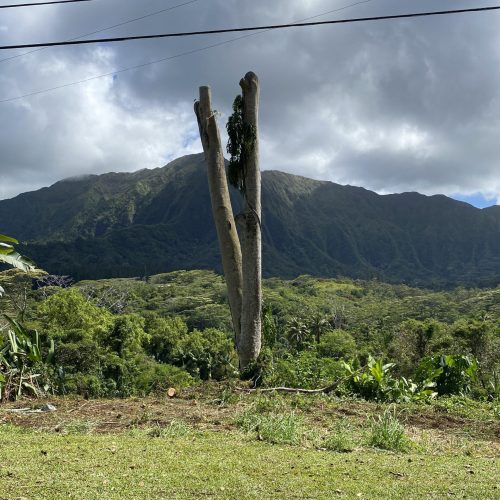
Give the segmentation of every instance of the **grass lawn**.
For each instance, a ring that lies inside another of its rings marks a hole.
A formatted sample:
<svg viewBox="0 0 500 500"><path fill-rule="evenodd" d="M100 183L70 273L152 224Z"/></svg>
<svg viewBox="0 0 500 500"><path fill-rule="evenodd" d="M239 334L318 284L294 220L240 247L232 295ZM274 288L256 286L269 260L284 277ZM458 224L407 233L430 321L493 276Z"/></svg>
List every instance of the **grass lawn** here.
<svg viewBox="0 0 500 500"><path fill-rule="evenodd" d="M267 397L243 397L228 406L217 407L212 404L182 400L144 400L91 402L55 400L58 410L46 416L38 414L21 415L10 412L13 406L22 407L19 403L0 407L0 499L67 498L89 499L100 498L225 498L230 499L325 498L500 498L498 439L490 431L499 423L485 419L482 425L486 434L480 435L471 425L476 419L453 420L441 429L416 427L407 423L404 428L412 443L407 452L384 451L368 445L366 438L369 427L361 415L380 412L376 405L357 401L349 403L324 399L313 400L299 409L294 398ZM354 444L348 453L330 451L323 447L325 433L332 432L341 417L332 414L337 406L353 416L342 417ZM282 414L290 415L296 426L287 427L278 419L281 427L264 427ZM238 416L247 422L260 418L258 428L247 432L237 425ZM429 420L435 410L431 408L419 413L416 423L437 422ZM113 415L115 419L124 422L122 427L109 429L104 425ZM296 444L273 444L269 441L280 442L280 436ZM42 423L36 426L36 418L40 418ZM182 412L174 415L173 408ZM295 441L291 432L297 432Z"/></svg>

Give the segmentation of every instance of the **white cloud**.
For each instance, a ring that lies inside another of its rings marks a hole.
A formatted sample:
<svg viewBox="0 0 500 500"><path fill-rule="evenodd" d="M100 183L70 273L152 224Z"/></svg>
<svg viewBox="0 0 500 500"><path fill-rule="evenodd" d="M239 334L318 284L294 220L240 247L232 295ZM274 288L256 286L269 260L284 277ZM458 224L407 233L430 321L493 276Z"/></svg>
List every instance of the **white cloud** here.
<svg viewBox="0 0 500 500"><path fill-rule="evenodd" d="M227 117L241 77L250 68L259 74L262 84L261 115L262 167L282 169L297 174L363 186L381 192L420 190L428 194L477 193L500 198L500 182L497 174L500 155L500 57L497 14L477 15L431 19L311 28L270 32L162 63L0 105L0 118L4 124L0 141L0 198L35 188L71 175L157 167L180 155L201 151L191 104L200 84L212 85L215 107ZM234 37L230 35L223 37L203 37L45 50L0 64L0 99L84 79L195 49ZM257 24L298 19L345 6L349 1L256 0L242 5L238 0L206 0L114 30L105 34L124 34ZM6 42L68 38L166 7L163 0L151 0L147 5L129 0L110 0L104 3L33 10L15 9L2 20ZM329 18L437 9L448 5L444 1L420 0L417 10L414 2L381 0L358 5ZM457 8L467 3L459 0Z"/></svg>

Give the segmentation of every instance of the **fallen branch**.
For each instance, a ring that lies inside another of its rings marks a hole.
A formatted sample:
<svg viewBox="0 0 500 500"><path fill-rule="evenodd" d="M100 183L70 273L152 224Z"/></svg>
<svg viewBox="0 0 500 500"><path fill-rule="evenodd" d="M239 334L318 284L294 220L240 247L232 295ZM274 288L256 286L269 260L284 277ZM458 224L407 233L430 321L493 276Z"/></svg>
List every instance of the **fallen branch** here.
<svg viewBox="0 0 500 500"><path fill-rule="evenodd" d="M336 390L339 386L345 379L343 378L330 385L323 388L317 389L308 389L298 388L280 387L266 388L262 389L258 388L242 388L238 387L236 390L250 393L257 392L277 392L294 393L317 394L321 393L326 394L330 393Z"/></svg>
<svg viewBox="0 0 500 500"><path fill-rule="evenodd" d="M333 383L325 387L318 389L308 389L298 388L280 387L266 388L262 389L258 388L242 388L240 387L234 388L238 391L253 393L254 392L278 392L293 393L316 394L328 394L334 391L344 382L350 378L361 372L365 367L362 367L357 370L339 379Z"/></svg>

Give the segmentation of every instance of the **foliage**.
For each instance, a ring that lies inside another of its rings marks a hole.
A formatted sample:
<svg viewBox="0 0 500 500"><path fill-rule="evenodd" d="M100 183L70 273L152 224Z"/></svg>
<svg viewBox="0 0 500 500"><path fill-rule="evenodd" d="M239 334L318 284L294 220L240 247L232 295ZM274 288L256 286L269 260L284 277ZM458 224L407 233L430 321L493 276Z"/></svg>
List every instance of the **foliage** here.
<svg viewBox="0 0 500 500"><path fill-rule="evenodd" d="M314 351L304 351L295 355L289 354L282 357L275 357L271 356L263 370L263 376L265 385L270 386L284 386L296 388L305 388L314 389L328 385L342 375L342 367L340 363L332 359L318 357Z"/></svg>
<svg viewBox="0 0 500 500"><path fill-rule="evenodd" d="M302 350L309 345L313 341L312 333L308 327L307 323L300 318L292 317L288 322L286 326L286 336L289 343L294 349L298 351Z"/></svg>
<svg viewBox="0 0 500 500"><path fill-rule="evenodd" d="M243 96L237 95L233 103L233 113L229 118L226 126L228 137L227 151L230 157L227 174L230 184L236 188L243 194L245 194L245 173L244 169L247 161L254 147L256 139L256 132L253 126L244 122L243 118L244 106Z"/></svg>
<svg viewBox="0 0 500 500"><path fill-rule="evenodd" d="M203 380L207 380L212 379L219 380L235 374L235 354L232 342L224 332L211 328L201 331L195 330L188 334L183 336L178 343L172 355L176 362L193 375L199 376Z"/></svg>
<svg viewBox="0 0 500 500"><path fill-rule="evenodd" d="M22 324L6 316L9 323L6 342L0 345L0 400L16 399L26 394L38 396L48 391L51 387L47 374L48 366L52 364L54 353L54 342L50 341L50 345L46 350L42 344L37 330L31 334Z"/></svg>
<svg viewBox="0 0 500 500"><path fill-rule="evenodd" d="M27 257L21 255L15 250L14 245L19 243L16 239L2 234L0 234L0 261L16 268L18 268L26 272L33 271L36 269L35 265L33 261Z"/></svg>
<svg viewBox="0 0 500 500"><path fill-rule="evenodd" d="M303 276L291 281L268 279L264 285L263 339L265 348L251 376L257 385L319 388L345 377L337 391L380 401L405 401L430 398L436 391L437 378L431 373L414 376L424 359L445 356L475 356L478 360L476 375L470 379L463 390L475 398L494 398L497 392L495 381L500 355L500 333L497 319L500 315L499 290L456 290L445 292L412 289L408 286L347 280L319 279ZM97 282L77 283L71 288L44 294L42 290L29 291L25 323L32 330L39 330L41 343L48 346L49 338L55 339L55 360L60 369L49 372L54 390L65 394L74 392L87 396L123 396L162 390L160 371L171 371L164 376L168 380L177 377L170 368L156 368L163 365L175 366L192 377L172 384L183 386L200 379L234 377L236 362L230 334L231 324L223 278L210 271L179 271L150 277L147 282L135 279L120 279ZM127 297L119 311L94 298L108 296L109 289L113 298ZM13 270L0 274L0 283L11 297ZM8 299L0 298L0 307L16 312ZM84 292L90 289L96 292L90 295ZM350 373L343 363L351 366Z"/></svg>
<svg viewBox="0 0 500 500"><path fill-rule="evenodd" d="M106 310L98 307L91 302L86 300L79 290L75 288L71 288L62 291L50 297L38 306L37 311L42 326L45 331L50 332L51 336L64 342L71 341L73 342L85 339L99 340L105 336L108 330L113 324L113 315Z"/></svg>
<svg viewBox="0 0 500 500"><path fill-rule="evenodd" d="M494 371L492 375L490 380L488 382L488 388L487 386L488 393L491 399L496 400L500 400L500 373L496 371Z"/></svg>
<svg viewBox="0 0 500 500"><path fill-rule="evenodd" d="M142 395L155 394L165 394L169 387L174 387L180 389L186 388L195 384L195 380L191 375L181 368L167 364L157 363L150 361L145 361L142 365L138 375L137 380L135 385L137 393Z"/></svg>
<svg viewBox="0 0 500 500"><path fill-rule="evenodd" d="M473 356L461 355L442 355L438 356L425 358L417 369L417 380L435 382L436 388L439 395L465 394L471 391L473 382L477 381L477 374L479 366L477 361Z"/></svg>
<svg viewBox="0 0 500 500"><path fill-rule="evenodd" d="M337 359L344 358L348 359L354 357L357 352L356 342L352 335L348 331L340 330L333 330L331 331L327 331L322 337L317 347L318 354L322 357Z"/></svg>
<svg viewBox="0 0 500 500"><path fill-rule="evenodd" d="M185 322L179 316L171 317L160 317L156 315L150 315L146 317L145 329L149 336L149 340L146 349L151 356L158 361L167 363L174 361L173 353L182 338L188 334L188 328Z"/></svg>
<svg viewBox="0 0 500 500"><path fill-rule="evenodd" d="M356 359L353 363L342 362L342 366L344 367L347 377L346 385L349 391L368 400L390 401L397 402L425 399L434 397L436 394L432 389L435 384L433 378L423 378L420 385L418 385L405 377L395 378L391 375L391 370L395 367L395 363L386 363L385 365L381 359L377 360L370 356L366 365L361 367Z"/></svg>

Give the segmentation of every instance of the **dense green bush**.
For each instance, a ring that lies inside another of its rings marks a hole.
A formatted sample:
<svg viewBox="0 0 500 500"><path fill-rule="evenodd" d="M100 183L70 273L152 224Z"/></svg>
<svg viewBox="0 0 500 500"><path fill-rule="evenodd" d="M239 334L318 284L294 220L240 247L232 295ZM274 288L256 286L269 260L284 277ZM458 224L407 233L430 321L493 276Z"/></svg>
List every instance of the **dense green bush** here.
<svg viewBox="0 0 500 500"><path fill-rule="evenodd" d="M470 393L473 383L477 381L478 368L479 366L477 361L473 356L459 355L441 355L427 358L422 361L417 371L417 380L421 381L425 380L435 382L436 388L438 395L456 395Z"/></svg>
<svg viewBox="0 0 500 500"><path fill-rule="evenodd" d="M395 328L394 336L388 350L391 358L397 360L397 366L399 374L406 376L410 376L422 358L429 355L433 352L433 342L435 347L441 339L446 330L446 326L434 320L428 320L422 321L411 319L403 322Z"/></svg>
<svg viewBox="0 0 500 500"><path fill-rule="evenodd" d="M377 360L370 356L366 365L361 365L357 359L350 363L341 362L346 374L344 385L349 392L362 397L368 400L373 400L395 402L404 402L415 400L425 399L434 397L437 393L433 390L435 383L433 378L424 378L419 385L404 377L395 377L390 373L396 365L393 363L383 363L382 359Z"/></svg>
<svg viewBox="0 0 500 500"><path fill-rule="evenodd" d="M146 319L136 314L113 315L107 309L99 307L89 301L76 289L63 291L51 296L39 306L40 323L45 335L53 335L56 339L54 362L60 367L53 375L54 383L60 393L77 393L87 397L126 396L160 391L171 386L179 388L192 385L195 381L185 370L163 363L174 359L173 352L181 346L181 340L190 335L184 322L179 318L163 318L150 314ZM216 362L215 370L222 370Z"/></svg>
<svg viewBox="0 0 500 500"><path fill-rule="evenodd" d="M224 332L210 328L202 331L195 330L183 336L178 343L173 353L173 359L191 374L199 377L203 380L213 379L220 380L226 377L235 375L236 371L236 357L232 341Z"/></svg>
<svg viewBox="0 0 500 500"><path fill-rule="evenodd" d="M43 330L56 340L64 342L72 342L87 339L97 340L105 335L114 322L113 315L105 309L96 306L90 302L75 288L71 288L53 295L41 303L37 309L37 316Z"/></svg>
<svg viewBox="0 0 500 500"><path fill-rule="evenodd" d="M265 384L269 386L283 386L314 389L328 385L340 377L343 373L341 364L337 361L332 359L319 357L314 351L304 351L295 355L289 354L281 358L269 359L265 365L263 375Z"/></svg>
<svg viewBox="0 0 500 500"><path fill-rule="evenodd" d="M156 315L150 315L146 318L145 329L150 337L146 350L152 357L158 361L167 363L173 361L173 353L182 338L188 334L188 327L181 317L160 317Z"/></svg>
<svg viewBox="0 0 500 500"><path fill-rule="evenodd" d="M195 379L184 370L178 367L167 364L161 364L150 360L144 362L140 367L136 382L136 389L139 394L145 395L153 393L165 393L170 387L174 387L180 389L191 386L195 383Z"/></svg>
<svg viewBox="0 0 500 500"><path fill-rule="evenodd" d="M342 330L327 331L322 337L317 347L318 355L322 357L327 357L335 359L344 358L348 359L353 357L356 355L357 349L356 343L353 337L349 332Z"/></svg>

